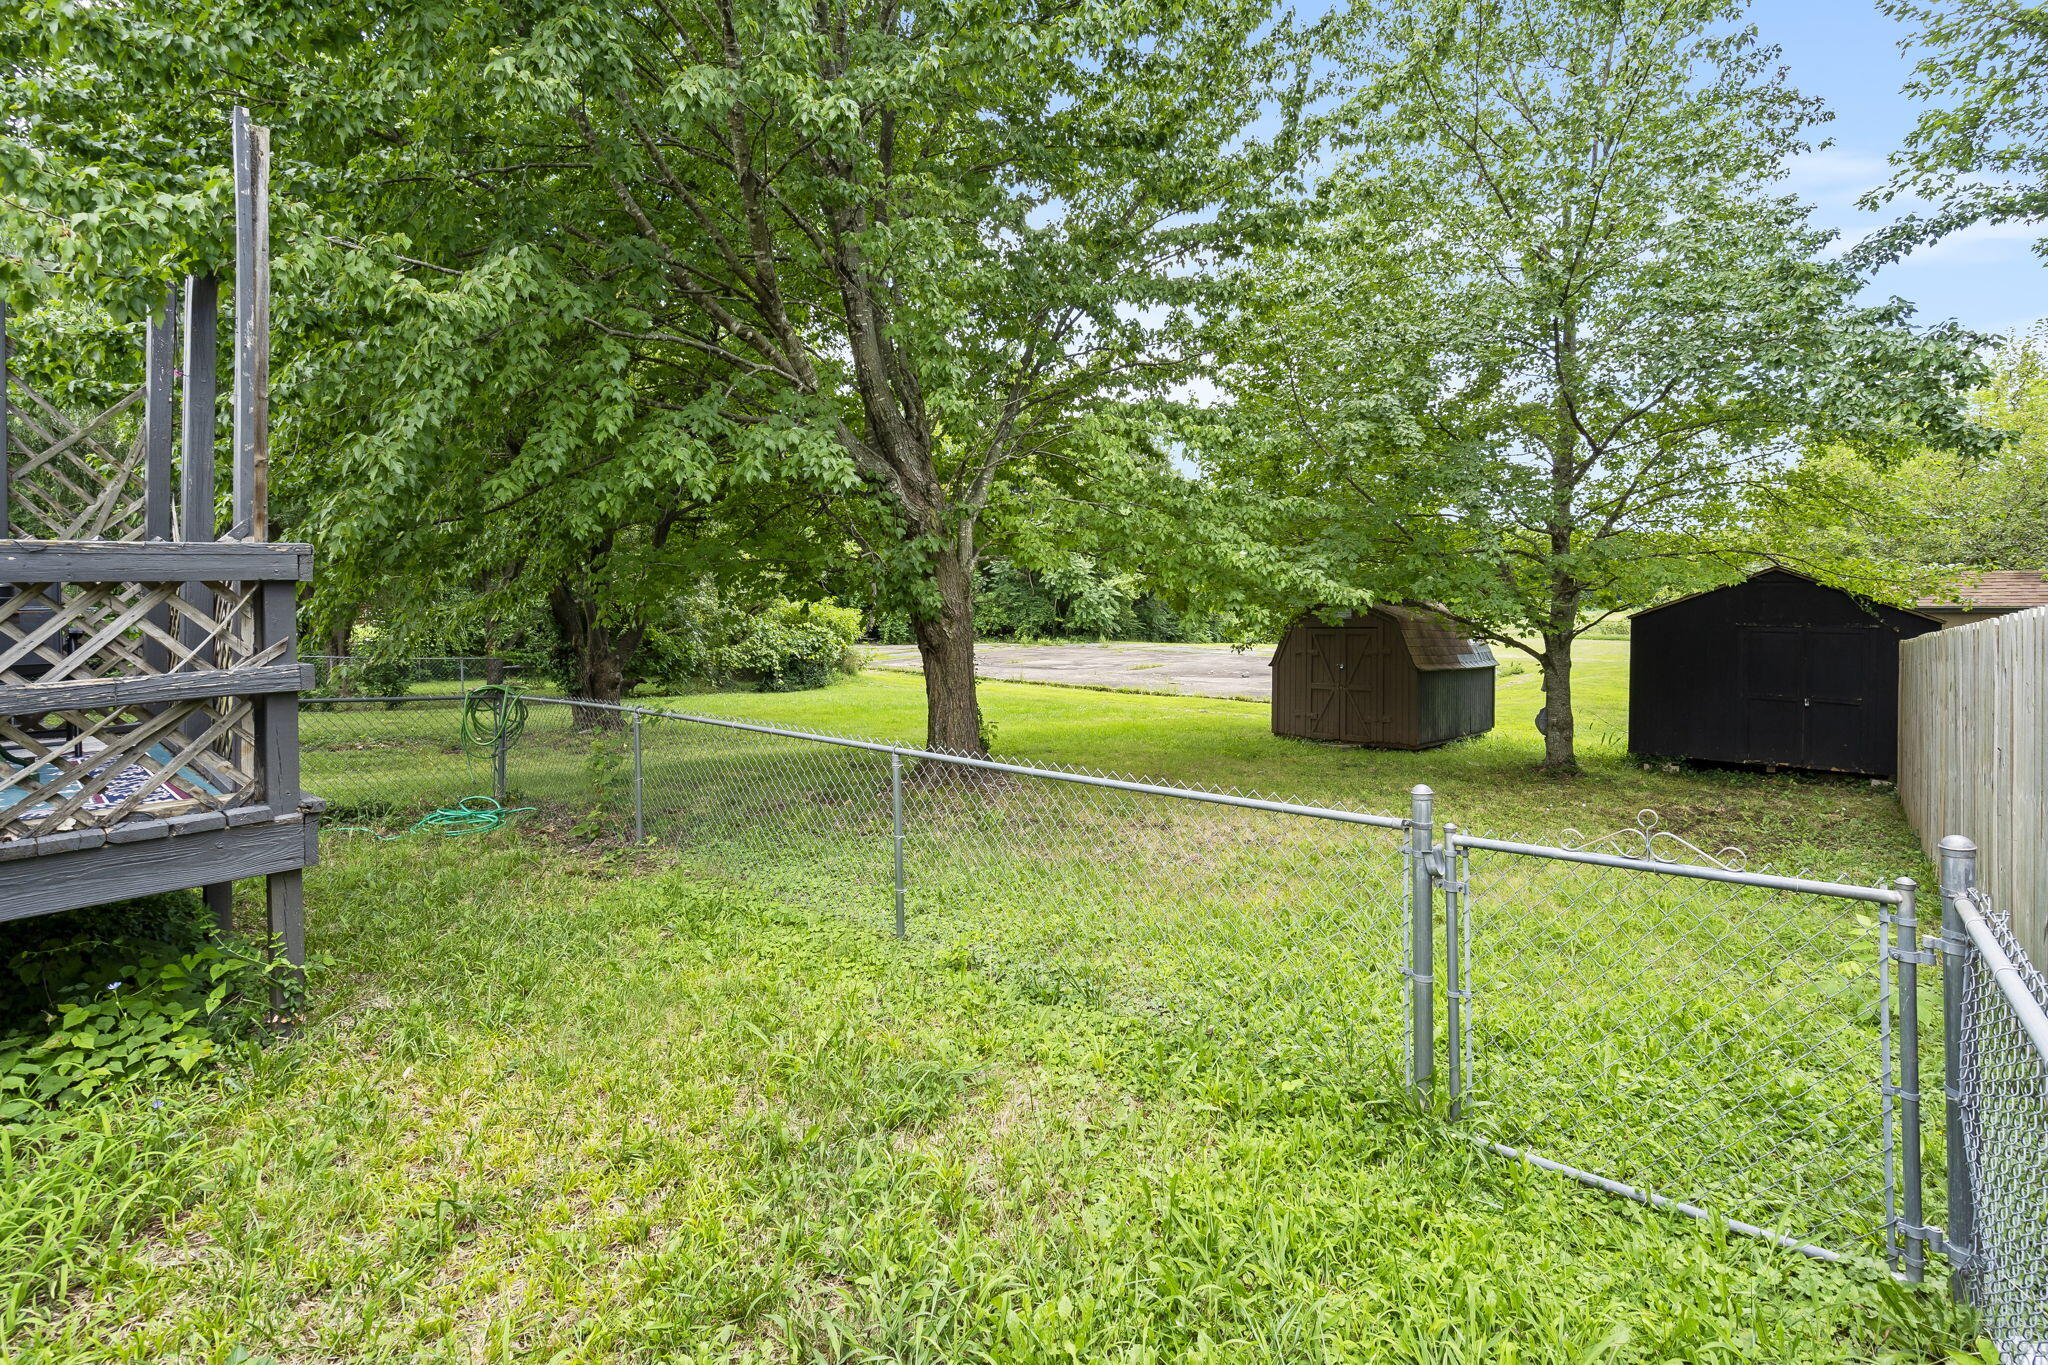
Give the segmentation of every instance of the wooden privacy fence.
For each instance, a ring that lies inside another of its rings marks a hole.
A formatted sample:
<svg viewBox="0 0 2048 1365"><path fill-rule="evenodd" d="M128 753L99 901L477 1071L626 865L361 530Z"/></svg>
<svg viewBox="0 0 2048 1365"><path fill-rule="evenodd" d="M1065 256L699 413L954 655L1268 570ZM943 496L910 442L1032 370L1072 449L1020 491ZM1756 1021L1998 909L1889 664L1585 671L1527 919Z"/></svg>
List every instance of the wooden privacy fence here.
<svg viewBox="0 0 2048 1365"><path fill-rule="evenodd" d="M2048 607L2034 609L1905 641L1901 653L1899 788L1904 807L1931 857L1942 837L1958 833L1979 845L1979 882L2001 907L2009 907L2015 935L2035 962L2048 961L2048 730Z"/></svg>

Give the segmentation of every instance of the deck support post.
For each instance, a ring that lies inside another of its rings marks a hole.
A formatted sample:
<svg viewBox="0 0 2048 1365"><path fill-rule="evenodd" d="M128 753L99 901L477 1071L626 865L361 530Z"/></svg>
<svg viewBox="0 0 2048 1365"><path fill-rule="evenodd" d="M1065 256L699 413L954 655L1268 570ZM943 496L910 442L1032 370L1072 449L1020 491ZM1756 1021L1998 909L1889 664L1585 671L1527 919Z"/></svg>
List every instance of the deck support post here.
<svg viewBox="0 0 2048 1365"><path fill-rule="evenodd" d="M0 297L0 538L13 536L11 513L11 449L8 432L10 403L9 356L7 329L9 314L5 299Z"/></svg>
<svg viewBox="0 0 2048 1365"><path fill-rule="evenodd" d="M267 927L272 954L281 953L292 969L291 975L297 985L303 983L305 955L304 940L304 886L302 869L270 873L266 878ZM273 986L272 996L273 1010L281 1012L290 1004L285 987Z"/></svg>
<svg viewBox="0 0 2048 1365"><path fill-rule="evenodd" d="M175 437L174 404L180 291L174 286L168 290L161 308L151 317L146 333L143 431L144 481L143 540L168 541L177 533L174 476ZM149 670L158 674L169 670L169 651L160 639L143 639L143 655ZM172 614L168 604L152 609L149 618L160 638L171 630Z"/></svg>
<svg viewBox="0 0 2048 1365"><path fill-rule="evenodd" d="M231 933L234 929L234 882L213 882L202 887L202 894L206 908L211 912L217 932L221 934Z"/></svg>
<svg viewBox="0 0 2048 1365"><path fill-rule="evenodd" d="M232 521L230 539L263 541L268 539L268 401L270 297L270 271L268 230L269 130L252 124L247 109L235 108L231 119L235 191L235 248Z"/></svg>

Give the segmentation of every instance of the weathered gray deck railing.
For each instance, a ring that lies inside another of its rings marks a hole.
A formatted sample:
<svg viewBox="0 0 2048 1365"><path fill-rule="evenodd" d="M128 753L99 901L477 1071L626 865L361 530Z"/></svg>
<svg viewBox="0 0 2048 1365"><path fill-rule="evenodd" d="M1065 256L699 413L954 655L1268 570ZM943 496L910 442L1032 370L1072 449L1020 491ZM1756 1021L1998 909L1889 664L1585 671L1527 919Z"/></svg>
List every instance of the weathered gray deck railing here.
<svg viewBox="0 0 2048 1365"><path fill-rule="evenodd" d="M301 868L314 861L314 810L300 793L296 695L311 682L295 651L296 590L312 576L310 546L266 544L268 375L267 134L238 109L232 123L235 194L232 449L226 540L221 539L215 467L221 281L197 275L168 290L144 337L142 384L81 415L50 396L71 391L63 337L28 329L28 355L10 346L8 313L0 311L0 763L0 921L177 889L202 886L221 924L230 923L234 879L266 876L270 930L291 962L303 961ZM40 366L58 378L37 388L29 379Z"/></svg>
<svg viewBox="0 0 2048 1365"><path fill-rule="evenodd" d="M162 889L164 877L190 876L196 886L303 866L309 830L300 807L295 696L309 681L294 655L295 590L312 572L309 546L246 543L0 541L0 579L9 595L0 605L0 865L0 919L19 918Z"/></svg>

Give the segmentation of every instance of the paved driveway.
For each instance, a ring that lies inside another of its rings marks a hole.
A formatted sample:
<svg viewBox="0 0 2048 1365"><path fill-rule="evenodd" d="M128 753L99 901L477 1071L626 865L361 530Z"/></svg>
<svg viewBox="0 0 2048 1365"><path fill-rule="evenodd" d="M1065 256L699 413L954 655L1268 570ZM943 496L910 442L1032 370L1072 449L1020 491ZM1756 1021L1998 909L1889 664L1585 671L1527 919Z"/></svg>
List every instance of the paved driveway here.
<svg viewBox="0 0 2048 1365"><path fill-rule="evenodd" d="M977 676L995 679L1062 683L1126 690L1139 690L1262 701L1270 699L1269 644L1240 653L1225 645L1147 644L1083 644L1023 645L984 643L977 645ZM915 646L869 646L871 667L900 671L922 671Z"/></svg>

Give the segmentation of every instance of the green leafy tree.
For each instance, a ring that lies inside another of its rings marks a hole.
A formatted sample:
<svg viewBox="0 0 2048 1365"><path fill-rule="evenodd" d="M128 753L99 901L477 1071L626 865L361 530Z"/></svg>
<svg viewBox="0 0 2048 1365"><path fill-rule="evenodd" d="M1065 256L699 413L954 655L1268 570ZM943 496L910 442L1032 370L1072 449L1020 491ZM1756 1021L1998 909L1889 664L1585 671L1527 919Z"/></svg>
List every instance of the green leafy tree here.
<svg viewBox="0 0 2048 1365"><path fill-rule="evenodd" d="M1305 246L1265 254L1246 278L1249 300L1222 341L1232 434L1201 447L1210 473L1236 495L1243 531L1218 555L1300 607L1384 597L1436 600L1475 633L1539 663L1548 715L1545 766L1575 769L1571 645L1604 616L1717 580L1782 548L1757 542L1750 509L1800 451L1826 442L1881 456L1913 445L1977 451L1987 439L1966 419L1961 391L1982 375L1969 338L1948 328L1914 331L1905 303L1858 304L1864 280L1774 185L1823 112L1788 87L1731 6L1652 0L1510 0L1478 6L1424 1L1364 24L1351 150L1327 188L1328 220Z"/></svg>
<svg viewBox="0 0 2048 1365"><path fill-rule="evenodd" d="M1859 252L1873 262L1895 259L1910 250L1976 224L2037 223L2048 218L2048 46L2048 6L2012 0L1881 0L1879 9L1915 29L1909 47L1916 43L1921 54L1905 92L1929 104L1892 159L1894 179L1863 201L1872 209L1907 195L1930 202L1928 212L1910 214L1860 245ZM2036 254L2048 255L2048 241L2039 241Z"/></svg>
<svg viewBox="0 0 2048 1365"><path fill-rule="evenodd" d="M1864 555L1894 575L1912 578L1925 595L1950 591L1960 568L2048 570L2048 344L2040 334L2006 347L1994 357L1992 380L1972 397L1973 407L1983 422L2008 434L2006 443L1994 454L1970 459L1949 451L1924 451L1879 468L1846 451L1831 449L1805 459L1763 510L1761 531L1768 544L1806 544L1835 559Z"/></svg>
<svg viewBox="0 0 2048 1365"><path fill-rule="evenodd" d="M144 56L148 82L131 81L102 51L103 82L63 68L34 93L71 145L188 119L173 92L214 107L238 98L274 127L307 337L326 328L293 391L330 409L299 447L334 496L310 496L314 527L342 554L385 542L404 558L424 473L480 498L506 463L506 441L465 430L512 413L522 431L516 464L610 505L665 445L676 453L651 482L718 496L771 486L813 490L820 534L863 555L891 604L909 613L925 663L932 744L976 750L972 592L983 518L1048 469L1076 479L1123 438L1099 416L1146 401L1194 363L1169 325L1211 287L1203 267L1261 229L1298 158L1248 134L1265 111L1296 99L1290 32L1257 0L1107 0L1078 7L1010 0L925 10L847 1L804 7L740 0L697 6L253 3L195 9L145 0L94 27L151 27L194 68L184 78ZM368 299L387 336L336 324ZM576 511L569 546L603 519Z"/></svg>
<svg viewBox="0 0 2048 1365"><path fill-rule="evenodd" d="M223 270L232 260L232 178L227 150L227 105L198 84L190 33L162 24L150 5L83 3L79 0L18 0L0 10L0 216L0 296L18 314L55 295L68 307L85 298L113 323L136 323L161 306L166 285L190 270ZM246 48L248 34L228 34L227 48Z"/></svg>

